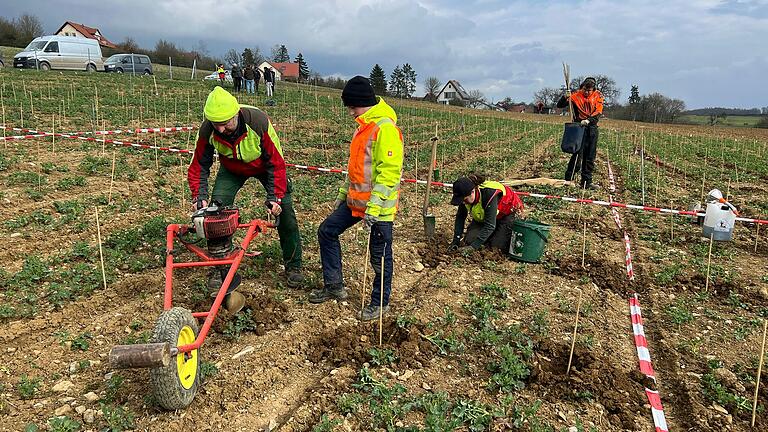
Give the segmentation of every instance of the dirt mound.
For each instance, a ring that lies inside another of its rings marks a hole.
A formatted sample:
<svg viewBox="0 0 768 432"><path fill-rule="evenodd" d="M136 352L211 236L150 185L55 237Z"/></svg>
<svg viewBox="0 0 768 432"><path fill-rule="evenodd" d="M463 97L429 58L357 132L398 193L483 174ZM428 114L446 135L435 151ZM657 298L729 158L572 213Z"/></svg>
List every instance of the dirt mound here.
<svg viewBox="0 0 768 432"><path fill-rule="evenodd" d="M212 327L216 333L226 333L231 326L233 321L238 322L243 327L243 331L252 331L259 336L263 336L267 331L276 330L282 325L292 321L287 306L283 303L277 301L266 295L261 295L254 297L247 297L243 311L239 312L245 318L238 318L238 315L232 315L226 310L222 306ZM210 308L210 302L204 307ZM248 322L242 323L243 319Z"/></svg>
<svg viewBox="0 0 768 432"><path fill-rule="evenodd" d="M538 387L550 394L553 401L564 396L574 400L589 400L594 397L605 407L611 426L632 430L636 429L636 418L647 416L647 399L643 387L653 388L654 382L636 370L626 371L618 369L616 362L598 352L592 351L583 346L576 345L573 356L570 375L566 375L570 345L546 340L538 351L538 365L531 379L531 385L534 390Z"/></svg>
<svg viewBox="0 0 768 432"><path fill-rule="evenodd" d="M354 363L358 365L371 360L370 349L378 346L378 324L366 324L364 325L347 325L326 330L312 340L310 344L312 348L308 354L310 362L317 363L324 361L329 361L335 365L340 365ZM393 348L398 358L399 364L407 366L420 367L430 359L437 351L436 347L422 337L424 326L419 324L404 328L399 327L394 323L385 323L383 331L383 348Z"/></svg>

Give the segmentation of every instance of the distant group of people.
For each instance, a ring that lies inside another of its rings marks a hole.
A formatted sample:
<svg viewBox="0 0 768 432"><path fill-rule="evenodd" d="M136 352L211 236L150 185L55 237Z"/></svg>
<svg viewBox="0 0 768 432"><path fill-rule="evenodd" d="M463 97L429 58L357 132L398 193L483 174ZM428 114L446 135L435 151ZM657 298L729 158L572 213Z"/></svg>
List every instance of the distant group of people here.
<svg viewBox="0 0 768 432"><path fill-rule="evenodd" d="M261 70L253 65L249 64L242 68L236 63L233 63L231 67L231 74L233 82L234 91L237 92L245 91L247 93L254 94L259 91L259 83L263 77L265 85L265 91L268 98L273 96L276 74L273 69L266 66ZM217 71L221 84L224 85L226 80L226 71L223 64L218 64Z"/></svg>

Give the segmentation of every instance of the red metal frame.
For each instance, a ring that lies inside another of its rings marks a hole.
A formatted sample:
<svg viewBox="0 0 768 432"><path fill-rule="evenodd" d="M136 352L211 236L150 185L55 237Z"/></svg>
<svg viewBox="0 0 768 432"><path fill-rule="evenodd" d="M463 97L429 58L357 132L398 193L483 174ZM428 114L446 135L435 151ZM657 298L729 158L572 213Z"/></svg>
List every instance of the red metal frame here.
<svg viewBox="0 0 768 432"><path fill-rule="evenodd" d="M247 228L246 234L239 248L223 259L216 259L212 257L204 250L196 245L179 241L188 249L203 261L183 262L174 262L174 246L175 240L189 232L194 232L194 227L177 224L172 224L167 226L166 247L165 283L163 309L168 310L172 309L173 286L173 269L180 268L227 265L231 266L211 307L209 312L193 312L193 317L206 319L194 342L190 344L178 347L178 352L187 352L200 348L220 308L229 286L242 260L245 255L254 256L259 253L246 253L250 243L256 236L267 228L274 228L275 225L266 221L257 219L245 224L238 224L238 229Z"/></svg>

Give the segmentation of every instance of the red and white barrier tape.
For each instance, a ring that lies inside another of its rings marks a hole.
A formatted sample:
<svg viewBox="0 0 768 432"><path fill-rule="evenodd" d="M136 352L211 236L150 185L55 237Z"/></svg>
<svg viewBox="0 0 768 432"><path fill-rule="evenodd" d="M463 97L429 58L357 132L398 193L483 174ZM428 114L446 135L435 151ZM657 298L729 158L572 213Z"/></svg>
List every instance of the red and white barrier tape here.
<svg viewBox="0 0 768 432"><path fill-rule="evenodd" d="M543 199L553 199L576 203L582 203L610 207L624 208L636 210L685 216L698 216L703 217L707 214L693 211L678 210L620 203L609 201L577 198L530 192L516 191L517 195ZM0 137L0 141L51 136L97 142L109 143L122 146L157 150L177 153L192 154L191 150L180 149L172 147L162 147L145 144L135 143L118 140L100 139L70 134L43 132L29 129L30 135ZM294 168L321 172L347 174L346 170L294 164L286 164L286 166ZM735 221L768 225L768 220L764 219L737 217ZM401 182L406 183L427 184L426 180L408 179L402 179ZM433 181L430 185L448 188L452 187L451 183Z"/></svg>
<svg viewBox="0 0 768 432"><path fill-rule="evenodd" d="M644 332L644 328L638 295L635 292L629 300L630 317L632 325L633 337L641 373L656 382L655 374L652 364L646 336ZM659 392L645 388L646 395L649 402L656 432L668 432L668 429ZM631 244L627 231L622 227L621 220L616 207L610 207L617 226L623 233L625 248L625 258L627 275L630 281L634 280L634 274L632 265ZM607 163L610 191L609 200L613 203L613 195L616 191L615 177L609 159Z"/></svg>
<svg viewBox="0 0 768 432"><path fill-rule="evenodd" d="M647 342L645 335L639 300L636 293L632 298L629 299L629 303L634 339L638 357L640 371L649 378L656 382L655 373L653 369ZM645 388L646 395L650 404L656 432L668 432L668 430L659 392Z"/></svg>
<svg viewBox="0 0 768 432"><path fill-rule="evenodd" d="M7 140L30 138L37 137L47 137L52 136L71 139L76 139L85 141L106 143L121 146L148 149L154 149L174 153L180 153L191 154L192 150L181 149L170 147L153 146L148 144L136 143L119 140L107 139L103 139L65 133L57 133L43 132L35 130L28 130L32 135L4 137L6 138L0 137L0 141Z"/></svg>
<svg viewBox="0 0 768 432"><path fill-rule="evenodd" d="M181 126L179 127L170 127L148 128L126 129L94 131L67 132L66 135L103 135L126 134L157 133L170 133L174 132L189 131L198 128L194 126ZM22 128L13 128L2 126L0 126L0 129L10 130L16 132L31 133L29 132L35 133L35 130ZM32 138L46 135L17 135L27 138ZM24 138L16 138L20 140Z"/></svg>
<svg viewBox="0 0 768 432"><path fill-rule="evenodd" d="M621 219L616 207L611 207L612 216L618 228L623 234L623 239L625 247L625 264L627 276L630 281L634 281L634 273L632 261L631 245L631 241L626 230L622 227ZM614 203L612 194L616 191L615 177L612 170L612 167L609 160L607 161L609 184L611 194L609 194L609 201L612 205Z"/></svg>

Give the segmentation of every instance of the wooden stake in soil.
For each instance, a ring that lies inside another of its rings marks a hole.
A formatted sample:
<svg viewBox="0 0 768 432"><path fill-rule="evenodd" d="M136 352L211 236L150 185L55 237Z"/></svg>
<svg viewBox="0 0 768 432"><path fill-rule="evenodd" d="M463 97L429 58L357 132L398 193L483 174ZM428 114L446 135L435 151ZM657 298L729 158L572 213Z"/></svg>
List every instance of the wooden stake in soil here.
<svg viewBox="0 0 768 432"><path fill-rule="evenodd" d="M52 153L55 157L56 152L55 149L55 143L56 135L55 131L56 123L56 116L57 115L53 114L52 119Z"/></svg>
<svg viewBox="0 0 768 432"><path fill-rule="evenodd" d="M116 158L116 149L113 149L112 167L111 170L111 178L108 196L108 204L111 205L112 203L112 193L114 181L115 172Z"/></svg>
<svg viewBox="0 0 768 432"><path fill-rule="evenodd" d="M584 222L583 236L582 251L582 268L585 268L585 264L586 244L586 236L587 222Z"/></svg>
<svg viewBox="0 0 768 432"><path fill-rule="evenodd" d="M577 311L574 328L571 347L570 351L566 375L569 375L570 370L572 362L573 353L574 351L577 333L581 302L582 302L582 293L583 293L581 289L579 289L579 296L577 306Z"/></svg>
<svg viewBox="0 0 768 432"><path fill-rule="evenodd" d="M386 254L386 244L385 242L381 260L380 287L380 293L379 316L379 346L383 345L382 344L383 336L383 307L384 309L383 301L384 293L383 295L384 287L384 257Z"/></svg>
<svg viewBox="0 0 768 432"><path fill-rule="evenodd" d="M361 285L361 312L360 310L361 316L361 324L362 322L362 315L364 307L364 303L366 295L367 271L367 267L369 259L370 245L371 233L369 230L367 241L364 265L364 276Z"/></svg>
<svg viewBox="0 0 768 432"><path fill-rule="evenodd" d="M714 232L710 234L710 241L708 255L707 268L706 277L705 292L708 292L708 289L710 278L711 258L713 242L713 238Z"/></svg>
<svg viewBox="0 0 768 432"><path fill-rule="evenodd" d="M97 228L97 238L99 246L99 250L102 276L103 280L103 285L106 290L107 286L103 253L101 237L100 230L100 224L99 220L98 205L95 208L95 213Z"/></svg>
<svg viewBox="0 0 768 432"><path fill-rule="evenodd" d="M765 354L766 334L768 331L768 319L764 319L764 326L762 342L759 357L759 363L755 386L755 389L751 421L751 425L753 428L755 424L757 403L759 388L762 367L764 360Z"/></svg>

